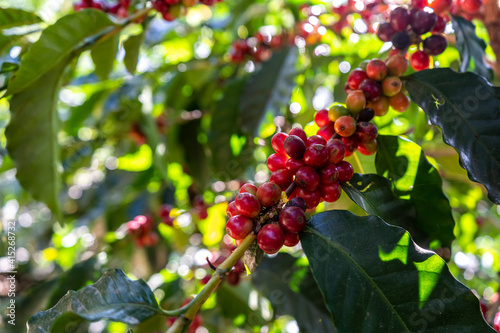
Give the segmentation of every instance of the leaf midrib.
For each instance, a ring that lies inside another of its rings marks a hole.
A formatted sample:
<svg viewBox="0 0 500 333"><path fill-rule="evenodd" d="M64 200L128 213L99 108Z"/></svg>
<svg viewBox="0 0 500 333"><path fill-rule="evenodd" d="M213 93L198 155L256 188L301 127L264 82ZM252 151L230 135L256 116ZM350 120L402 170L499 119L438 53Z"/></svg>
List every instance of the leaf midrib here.
<svg viewBox="0 0 500 333"><path fill-rule="evenodd" d="M309 226L307 226L304 232L308 232L315 235L319 237L329 244L337 250L355 266L363 275L380 295L384 302L388 305L389 309L392 309L395 314L397 319L402 325L407 332L412 332L408 328L403 320L397 311L393 308L392 303L388 300L383 292L378 286L365 271L343 248L335 243L315 229Z"/></svg>

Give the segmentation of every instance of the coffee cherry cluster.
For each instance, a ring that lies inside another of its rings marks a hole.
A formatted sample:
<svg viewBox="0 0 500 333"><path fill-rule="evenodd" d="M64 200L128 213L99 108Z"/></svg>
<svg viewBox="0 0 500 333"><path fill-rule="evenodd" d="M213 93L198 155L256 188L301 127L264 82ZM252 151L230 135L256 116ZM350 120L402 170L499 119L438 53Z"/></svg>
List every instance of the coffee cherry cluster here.
<svg viewBox="0 0 500 333"><path fill-rule="evenodd" d="M92 8L100 10L123 18L128 17L128 12L130 5L131 0L120 0L113 4L109 6L105 1L97 0L82 0L74 3L74 10L77 11L88 8Z"/></svg>
<svg viewBox="0 0 500 333"><path fill-rule="evenodd" d="M262 62L268 60L272 55L273 50L281 48L289 43L289 38L288 34L284 32L276 35L258 33L247 39L240 39L233 42L230 52L230 61L234 63L240 63L246 60L251 60L255 62Z"/></svg>
<svg viewBox="0 0 500 333"><path fill-rule="evenodd" d="M334 2L332 8L332 12L338 16L337 21L330 27L335 33L339 34L344 27L348 27L353 25L354 18L353 14L358 14L366 27L366 31L358 31L354 25L353 30L357 33L375 33L373 26L375 22L379 22L379 17L385 17L388 7L388 6L383 0L367 1L361 1L349 0L346 2Z"/></svg>
<svg viewBox="0 0 500 333"><path fill-rule="evenodd" d="M127 232L135 239L136 243L139 247L145 247L154 246L158 242L159 238L158 234L152 230L154 225L152 218L142 215L138 215L131 221L127 222Z"/></svg>
<svg viewBox="0 0 500 333"><path fill-rule="evenodd" d="M448 12L455 15L459 15L469 20L476 18L481 18L484 14L482 9L483 7L483 0L412 0L412 7L419 8L423 8L427 6L433 9L437 15L442 15Z"/></svg>
<svg viewBox="0 0 500 333"><path fill-rule="evenodd" d="M447 46L447 40L442 34L445 28L447 20L445 17L437 15L434 10L429 7L414 7L409 10L404 7L397 7L392 11L388 22L380 24L377 33L378 38L385 42L392 42L394 48L399 51L405 54L411 44L417 45L418 49L411 55L410 62L412 67L416 70L421 70L429 68L430 62L430 56L435 56L443 53ZM431 32L431 35L422 40L421 36Z"/></svg>

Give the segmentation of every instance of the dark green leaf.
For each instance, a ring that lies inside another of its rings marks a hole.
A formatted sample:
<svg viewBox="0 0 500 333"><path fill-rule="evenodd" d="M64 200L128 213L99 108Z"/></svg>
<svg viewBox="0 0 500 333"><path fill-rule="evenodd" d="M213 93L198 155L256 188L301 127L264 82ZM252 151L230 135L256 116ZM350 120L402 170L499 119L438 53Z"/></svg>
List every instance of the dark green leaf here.
<svg viewBox="0 0 500 333"><path fill-rule="evenodd" d="M251 273L254 272L261 262L264 256L264 252L260 248L257 243L257 241L254 241L244 253L243 260L248 269Z"/></svg>
<svg viewBox="0 0 500 333"><path fill-rule="evenodd" d="M323 333L332 333L336 331L331 319L331 315L325 306L323 298L319 289L307 266L301 266L297 264L297 259L288 254L281 253L275 258L264 258L258 270L251 275L253 283L257 290L270 300L272 306L277 315L289 315L295 318L302 332Z"/></svg>
<svg viewBox="0 0 500 333"><path fill-rule="evenodd" d="M395 195L392 190L392 185L389 180L376 174L354 174L353 178L348 182L342 184L342 188L351 199L369 214L378 216L388 223L402 227L409 231L415 241L421 246L425 248L429 248L429 236L416 226L416 217L417 213L414 205L408 200L404 200Z"/></svg>
<svg viewBox="0 0 500 333"><path fill-rule="evenodd" d="M263 63L261 69L255 72L245 86L244 93L240 102L241 114L240 120L242 129L251 135L259 135L260 125L269 113L275 115L288 106L295 83L295 79L297 72L295 67L298 55L295 46L274 52L272 58L268 61Z"/></svg>
<svg viewBox="0 0 500 333"><path fill-rule="evenodd" d="M328 211L314 216L301 236L302 245L317 283L324 296L327 307L332 313L335 326L342 332L495 332L484 321L479 305L479 301L473 293L452 276L443 260L432 252L423 250L414 244L410 236L404 229L388 225L376 216L358 217L347 211Z"/></svg>
<svg viewBox="0 0 500 333"><path fill-rule="evenodd" d="M105 30L113 27L113 23L105 13L101 11L92 9L77 12L64 16L55 23L44 30L39 40L31 46L28 52L23 56L20 68L9 84L8 93L13 94L18 92L27 87L57 66L73 52L77 47L82 45L88 38L103 32Z"/></svg>
<svg viewBox="0 0 500 333"><path fill-rule="evenodd" d="M131 36L123 43L123 46L125 51L124 62L125 66L128 72L135 75L136 68L138 63L140 52L140 48L145 38L145 33L140 34Z"/></svg>
<svg viewBox="0 0 500 333"><path fill-rule="evenodd" d="M500 170L500 117L500 98L495 95L496 91L485 79L472 73L457 73L449 69L442 68L417 72L406 78L406 85L412 100L424 110L433 124L439 126L442 130L444 142L456 149L459 154L461 166L467 170L470 179L483 184L488 190L489 199L500 205L500 173L495 171Z"/></svg>
<svg viewBox="0 0 500 333"><path fill-rule="evenodd" d="M415 226L419 235L423 233L429 236L429 243L437 239L442 247L450 247L454 237L453 231L454 223L449 202L442 190L442 179L438 172L427 160L421 148L416 144L400 137L380 135L377 139L378 148L375 160L377 173L388 178L393 182L395 195L400 198L408 200L416 210L416 217Z"/></svg>
<svg viewBox="0 0 500 333"><path fill-rule="evenodd" d="M102 42L98 43L92 47L91 51L91 55L95 66L95 72L101 80L106 80L111 72L113 68L114 63L118 50L120 35L116 34Z"/></svg>
<svg viewBox="0 0 500 333"><path fill-rule="evenodd" d="M252 289L250 284L246 282L242 282L235 286L231 286L227 283L223 283L218 289L216 295L217 299L217 303L221 310L221 312L224 317L233 319L241 315L245 315L245 323L250 326L262 325L266 322L259 312L260 308L254 309L250 308L249 303L250 293Z"/></svg>
<svg viewBox="0 0 500 333"><path fill-rule="evenodd" d="M485 41L480 38L476 35L476 27L472 22L460 16L451 15L451 19L456 38L456 47L460 53L461 59L460 71L465 72L470 68L477 74L487 78L490 81L493 77L493 73L491 68L485 63L485 53L486 45Z"/></svg>
<svg viewBox="0 0 500 333"><path fill-rule="evenodd" d="M36 14L19 9L13 8L8 8L4 9L0 8L0 29L5 29L20 26L33 24L43 22Z"/></svg>
<svg viewBox="0 0 500 333"><path fill-rule="evenodd" d="M28 321L28 332L50 332L53 324L57 321L57 327L78 327L82 320L97 321L104 319L135 325L154 315L162 313L151 290L143 280L131 281L120 269L107 270L97 282L78 291L70 291L51 309L38 313ZM56 319L63 316L60 320Z"/></svg>
<svg viewBox="0 0 500 333"><path fill-rule="evenodd" d="M179 141L183 147L185 161L187 165L188 173L193 177L199 189L205 188L209 178L207 157L204 148L198 139L201 123L201 119L197 119L188 122L180 126Z"/></svg>
<svg viewBox="0 0 500 333"><path fill-rule="evenodd" d="M59 121L55 107L58 99L58 93L61 83L61 78L67 62L63 60L58 66L40 78L27 88L15 94L10 101L11 120L5 131L7 142L7 149L17 168L16 176L22 186L37 200L44 202L56 216L60 215L59 201L57 196L61 187L61 180L59 176L60 152L57 140Z"/></svg>

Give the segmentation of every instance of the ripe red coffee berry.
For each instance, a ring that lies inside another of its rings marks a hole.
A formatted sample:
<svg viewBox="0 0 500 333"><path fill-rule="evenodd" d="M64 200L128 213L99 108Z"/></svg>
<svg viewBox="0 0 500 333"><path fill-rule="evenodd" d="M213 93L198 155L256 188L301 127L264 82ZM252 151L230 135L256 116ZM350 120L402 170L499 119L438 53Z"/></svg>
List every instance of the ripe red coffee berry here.
<svg viewBox="0 0 500 333"><path fill-rule="evenodd" d="M359 142L359 138L355 135L353 135L349 137L342 137L341 140L345 147L345 157L351 156L356 150Z"/></svg>
<svg viewBox="0 0 500 333"><path fill-rule="evenodd" d="M323 168L319 171L320 177L320 184L325 185L331 184L336 182L338 178L339 174L338 170L334 164L330 164Z"/></svg>
<svg viewBox="0 0 500 333"><path fill-rule="evenodd" d="M391 12L390 17L390 23L392 28L397 31L405 31L407 27L410 23L410 17L409 13L407 9L402 7L397 7Z"/></svg>
<svg viewBox="0 0 500 333"><path fill-rule="evenodd" d="M405 93L401 92L400 93L394 96L389 99L390 104L393 109L399 112L403 112L409 108L411 102L409 98Z"/></svg>
<svg viewBox="0 0 500 333"><path fill-rule="evenodd" d="M287 232L293 233L297 233L301 231L305 228L306 224L306 217L304 211L298 207L285 207L280 213L279 218L279 222L282 228Z"/></svg>
<svg viewBox="0 0 500 333"><path fill-rule="evenodd" d="M437 14L432 11L424 8L423 10L417 10L412 13L412 20L411 25L412 29L415 33L420 35L424 34L428 32L433 28L437 21Z"/></svg>
<svg viewBox="0 0 500 333"><path fill-rule="evenodd" d="M337 168L339 172L339 182L341 183L349 181L353 176L354 172L352 165L349 162L343 161L337 165Z"/></svg>
<svg viewBox="0 0 500 333"><path fill-rule="evenodd" d="M299 169L305 166L305 164L303 160L296 160L292 158L289 158L286 162L285 167L286 165L286 168L291 174L295 174Z"/></svg>
<svg viewBox="0 0 500 333"><path fill-rule="evenodd" d="M285 232L285 238L284 245L288 247L292 247L296 246L299 242L300 241L298 233L289 233Z"/></svg>
<svg viewBox="0 0 500 333"><path fill-rule="evenodd" d="M320 127L322 127L328 125L329 121L328 114L328 110L324 109L317 111L314 118L316 124Z"/></svg>
<svg viewBox="0 0 500 333"><path fill-rule="evenodd" d="M321 200L321 195L319 191L320 190L316 190L311 192L306 191L302 189L299 189L297 196L298 196L304 199L308 208L309 209L313 209L317 207Z"/></svg>
<svg viewBox="0 0 500 333"><path fill-rule="evenodd" d="M458 3L461 9L467 13L473 15L478 13L482 5L482 0L458 0Z"/></svg>
<svg viewBox="0 0 500 333"><path fill-rule="evenodd" d="M284 142L285 140L288 136L288 134L281 132L279 132L274 135L271 140L272 147L277 154L282 155L286 155L286 152L284 148Z"/></svg>
<svg viewBox="0 0 500 333"><path fill-rule="evenodd" d="M253 218L259 215L261 209L261 205L259 201L256 196L250 193L241 193L236 196L234 201L237 209L240 211L241 215L251 218Z"/></svg>
<svg viewBox="0 0 500 333"><path fill-rule="evenodd" d="M233 270L228 274L226 281L227 279L228 284L235 286L239 284L240 280L240 273L237 272Z"/></svg>
<svg viewBox="0 0 500 333"><path fill-rule="evenodd" d="M293 128L289 131L289 135L295 135L299 137L305 143L307 140L307 136L304 130L300 128L296 127L297 128Z"/></svg>
<svg viewBox="0 0 500 333"><path fill-rule="evenodd" d="M359 122L357 125L357 132L356 130L357 135L362 142L366 142L374 140L378 135L378 130L375 124L367 122Z"/></svg>
<svg viewBox="0 0 500 333"><path fill-rule="evenodd" d="M388 97L387 97L383 95L377 101L373 101L368 104L368 106L374 110L375 115L380 116L384 116L388 111L390 106Z"/></svg>
<svg viewBox="0 0 500 333"><path fill-rule="evenodd" d="M356 131L356 120L353 118L349 116L342 116L334 123L336 133L343 137L348 137L353 135Z"/></svg>
<svg viewBox="0 0 500 333"><path fill-rule="evenodd" d="M262 206L267 207L273 206L278 203L281 197L282 191L279 185L275 183L271 182L266 182L259 187L256 195Z"/></svg>
<svg viewBox="0 0 500 333"><path fill-rule="evenodd" d="M377 31L377 35L380 40L384 42L390 42L393 36L397 31L393 29L391 25L388 21L384 23L380 24Z"/></svg>
<svg viewBox="0 0 500 333"><path fill-rule="evenodd" d="M390 97L395 95L401 91L402 86L402 82L398 77L392 76L390 76L385 78L382 82L382 86L383 94L386 96Z"/></svg>
<svg viewBox="0 0 500 333"><path fill-rule="evenodd" d="M325 165L329 159L329 152L325 145L321 144L313 144L307 148L304 157L304 161L306 165L316 168L319 168Z"/></svg>
<svg viewBox="0 0 500 333"><path fill-rule="evenodd" d="M237 215L241 215L241 214L237 208L235 203L233 200L232 202L228 204L226 211L227 215L230 217L236 216Z"/></svg>
<svg viewBox="0 0 500 333"><path fill-rule="evenodd" d="M242 193L249 193L255 195L256 195L257 191L257 187L254 185L250 183L245 183L247 184L242 185L239 192Z"/></svg>
<svg viewBox="0 0 500 333"><path fill-rule="evenodd" d="M268 158L266 163L268 168L271 172L273 172L277 170L285 168L285 165L287 158L285 155L281 155L276 153L277 154L271 154Z"/></svg>
<svg viewBox="0 0 500 333"><path fill-rule="evenodd" d="M366 142L363 142L359 143L357 148L360 153L364 155L373 155L377 150L377 142L375 138L374 140Z"/></svg>
<svg viewBox="0 0 500 333"><path fill-rule="evenodd" d="M452 0L429 0L427 4L430 8L434 9L434 12L438 15L442 14L446 12L451 8L452 4Z"/></svg>
<svg viewBox="0 0 500 333"><path fill-rule="evenodd" d="M424 51L418 50L412 54L410 59L410 63L413 68L418 71L423 70L429 68L430 62L430 58Z"/></svg>
<svg viewBox="0 0 500 333"><path fill-rule="evenodd" d="M436 23L432 29L431 32L435 34L438 34L443 33L446 27L447 21L444 16L438 16L437 19Z"/></svg>
<svg viewBox="0 0 500 333"><path fill-rule="evenodd" d="M273 254L279 251L284 244L285 238L285 234L283 230L279 225L275 224L265 224L261 229L258 234L257 238L257 242L259 246L265 253L269 254Z"/></svg>
<svg viewBox="0 0 500 333"><path fill-rule="evenodd" d="M388 71L388 75L393 76L399 77L403 75L404 75L408 68L408 60L403 56L399 54L395 54L397 55L393 55L386 60L386 63Z"/></svg>
<svg viewBox="0 0 500 333"><path fill-rule="evenodd" d="M356 68L350 72L347 81L348 85L351 89L356 90L358 89L360 83L364 80L368 78L367 72L359 68Z"/></svg>
<svg viewBox="0 0 500 333"><path fill-rule="evenodd" d="M280 169L272 173L270 177L270 181L275 183L284 191L290 186L293 180L293 174L288 171L288 170L284 169Z"/></svg>
<svg viewBox="0 0 500 333"><path fill-rule="evenodd" d="M306 148L306 144L304 143L308 140L307 139L303 140L298 136L292 134L287 137L284 141L284 147L287 154L291 157L295 159L302 159L304 155Z"/></svg>
<svg viewBox="0 0 500 333"><path fill-rule="evenodd" d="M366 79L360 84L359 88L364 94L368 102L375 101L377 101L382 95L382 88L380 83L372 79Z"/></svg>
<svg viewBox="0 0 500 333"><path fill-rule="evenodd" d="M242 239L246 237L253 228L253 223L251 219L241 215L232 216L228 221L226 225L226 231L229 236L236 240Z"/></svg>
<svg viewBox="0 0 500 333"><path fill-rule="evenodd" d="M325 184L321 184L319 188L319 190L324 201L331 203L337 201L340 197L342 192L342 188L338 182L333 182L335 183Z"/></svg>
<svg viewBox="0 0 500 333"><path fill-rule="evenodd" d="M432 35L428 37L423 41L423 50L426 54L431 55L438 55L444 52L447 46L447 41L445 37L441 35Z"/></svg>
<svg viewBox="0 0 500 333"><path fill-rule="evenodd" d="M318 131L317 134L324 138L326 140L328 140L335 134L334 123L330 122L325 126L321 127Z"/></svg>
<svg viewBox="0 0 500 333"><path fill-rule="evenodd" d="M330 139L329 141L328 139L326 146L329 152L329 163L337 164L338 163L344 159L346 151L346 148L344 144L341 140L335 139Z"/></svg>
<svg viewBox="0 0 500 333"><path fill-rule="evenodd" d="M379 59L372 59L368 64L366 69L366 73L368 76L370 78L377 81L382 81L387 75L387 67L384 61L383 61Z"/></svg>
<svg viewBox="0 0 500 333"><path fill-rule="evenodd" d="M317 173L315 169L309 166L307 166L298 170L295 176L295 181L299 187L307 191L313 191L319 186L320 180L319 174Z"/></svg>
<svg viewBox="0 0 500 333"><path fill-rule="evenodd" d="M310 145L317 144L326 145L326 140L322 137L319 135L313 135L309 137L308 138L306 144L307 147L312 146Z"/></svg>
<svg viewBox="0 0 500 333"><path fill-rule="evenodd" d="M306 211L307 210L307 206L306 202L303 198L299 197L294 197L288 201L287 206L292 207L298 207L304 211Z"/></svg>

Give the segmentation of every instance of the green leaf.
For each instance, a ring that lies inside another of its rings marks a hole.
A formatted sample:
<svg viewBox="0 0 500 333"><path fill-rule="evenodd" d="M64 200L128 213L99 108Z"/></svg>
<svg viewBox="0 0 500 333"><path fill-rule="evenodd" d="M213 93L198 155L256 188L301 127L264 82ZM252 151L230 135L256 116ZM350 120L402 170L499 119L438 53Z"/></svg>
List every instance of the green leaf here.
<svg viewBox="0 0 500 333"><path fill-rule="evenodd" d="M250 294L252 290L251 285L247 282L242 282L235 286L231 286L227 283L221 284L217 291L216 295L217 303L221 310L222 315L227 318L233 319L244 314L245 318L245 323L250 326L264 325L266 322L260 313L259 314L260 307L256 309L252 309L249 305Z"/></svg>
<svg viewBox="0 0 500 333"><path fill-rule="evenodd" d="M416 226L416 220L417 212L415 206L408 200L404 200L395 195L392 190L392 184L388 179L376 174L354 174L353 178L348 182L342 184L342 188L351 199L369 214L378 216L388 223L394 225L402 227L409 231L415 241L421 246L428 249L430 241L428 234Z"/></svg>
<svg viewBox="0 0 500 333"><path fill-rule="evenodd" d="M476 35L476 27L472 22L460 16L451 15L451 19L456 38L456 48L458 49L461 59L460 72L466 72L469 68L473 68L473 72L490 80L493 78L493 70L485 63L485 53L486 45L485 41L480 38Z"/></svg>
<svg viewBox="0 0 500 333"><path fill-rule="evenodd" d="M128 38L123 44L124 50L125 50L124 63L127 70L130 74L135 74L140 54L140 48L145 38L145 32L137 35L133 35Z"/></svg>
<svg viewBox="0 0 500 333"><path fill-rule="evenodd" d="M337 332L331 319L331 315L324 303L323 297L310 271L307 266L299 265L297 258L285 253L280 253L274 258L265 257L262 262L258 270L251 275L253 283L257 290L270 300L272 306L277 315L289 315L295 318L300 329L300 332L325 333Z"/></svg>
<svg viewBox="0 0 500 333"><path fill-rule="evenodd" d="M58 100L58 91L61 85L61 81L67 61L62 61L57 67L47 73L25 89L15 94L10 101L11 120L5 131L7 142L7 149L17 169L16 177L25 190L31 193L35 199L44 202L56 216L60 217L58 194L61 188L60 169L60 151L57 140L59 121L55 107Z"/></svg>
<svg viewBox="0 0 500 333"><path fill-rule="evenodd" d="M301 242L314 276L325 298L327 308L331 311L335 325L342 332L494 332L483 319L478 300L472 292L454 278L443 260L431 251L425 251L414 244L409 234L402 228L391 226L376 216L359 217L347 211L329 211L313 216L309 225L301 235Z"/></svg>
<svg viewBox="0 0 500 333"><path fill-rule="evenodd" d="M42 21L36 14L26 11L20 9L10 8L4 9L0 8L0 29L6 29L19 26L29 25L42 22Z"/></svg>
<svg viewBox="0 0 500 333"><path fill-rule="evenodd" d="M258 246L257 241L254 241L248 248L244 253L243 259L244 263L250 272L253 273L260 264L264 256L264 253L260 247Z"/></svg>
<svg viewBox="0 0 500 333"><path fill-rule="evenodd" d="M82 46L83 43L88 42L88 38L96 35L113 27L113 23L105 13L101 11L92 9L76 12L62 17L54 24L44 30L39 40L31 46L28 52L23 56L20 68L9 84L8 90L8 94L13 94L19 92L33 83L45 74L57 66L65 59L73 53L77 47Z"/></svg>
<svg viewBox="0 0 500 333"><path fill-rule="evenodd" d="M38 313L28 321L28 333L49 332L55 322L58 327L78 327L84 320L91 321L97 321L105 319L135 325L156 314L162 313L153 293L147 284L142 280L132 281L119 269L107 270L97 282L78 291L70 291L51 309Z"/></svg>
<svg viewBox="0 0 500 333"><path fill-rule="evenodd" d="M272 58L268 61L263 63L261 69L255 72L247 83L240 104L241 111L240 124L242 129L251 135L259 135L260 125L269 113L276 115L285 107L289 104L293 88L295 87L295 78L297 75L297 71L295 67L297 61L298 55L296 47L292 47L274 52Z"/></svg>
<svg viewBox="0 0 500 333"><path fill-rule="evenodd" d="M91 50L91 54L95 67L95 72L101 80L106 80L111 72L113 68L114 63L118 50L120 35L116 34L102 42L98 43L93 46Z"/></svg>
<svg viewBox="0 0 500 333"><path fill-rule="evenodd" d="M389 178L393 182L395 196L408 200L416 210L416 218L415 225L419 236L421 232L428 235L430 242L438 240L443 247L450 247L454 237L453 231L454 227L454 221L448 199L442 191L442 179L438 172L427 160L420 146L402 137L380 135L377 139L378 147L375 162L378 174Z"/></svg>
<svg viewBox="0 0 500 333"><path fill-rule="evenodd" d="M15 35L11 35L7 36L3 35L0 34L0 54L9 50L12 46L14 42L18 39L22 37L23 36Z"/></svg>
<svg viewBox="0 0 500 333"><path fill-rule="evenodd" d="M406 86L412 100L426 112L432 124L439 126L442 130L444 142L456 149L460 157L460 164L466 170L470 179L482 184L487 188L489 199L495 203L500 205L500 173L495 171L500 169L500 134L498 130L500 126L500 97L496 96L495 88L488 83L484 78L472 73L457 73L449 69L442 68L422 71L414 73L406 78Z"/></svg>

